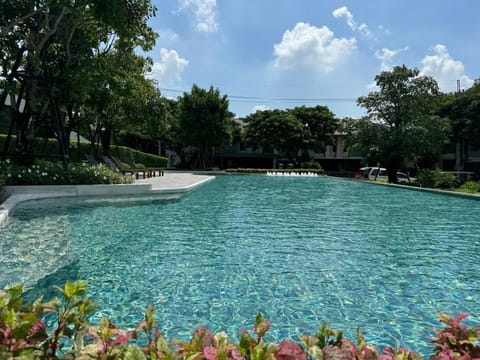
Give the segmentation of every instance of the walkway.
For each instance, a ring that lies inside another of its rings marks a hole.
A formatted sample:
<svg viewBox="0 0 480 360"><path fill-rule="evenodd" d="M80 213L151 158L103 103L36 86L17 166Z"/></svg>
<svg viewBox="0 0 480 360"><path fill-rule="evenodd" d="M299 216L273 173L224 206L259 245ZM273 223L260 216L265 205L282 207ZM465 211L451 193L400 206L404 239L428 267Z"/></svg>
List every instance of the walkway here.
<svg viewBox="0 0 480 360"><path fill-rule="evenodd" d="M182 192L190 190L204 183L214 179L215 176L194 174L186 172L165 172L164 176L160 177L153 177L145 179L139 179L135 181L135 184L150 184L152 192L168 192L177 191Z"/></svg>

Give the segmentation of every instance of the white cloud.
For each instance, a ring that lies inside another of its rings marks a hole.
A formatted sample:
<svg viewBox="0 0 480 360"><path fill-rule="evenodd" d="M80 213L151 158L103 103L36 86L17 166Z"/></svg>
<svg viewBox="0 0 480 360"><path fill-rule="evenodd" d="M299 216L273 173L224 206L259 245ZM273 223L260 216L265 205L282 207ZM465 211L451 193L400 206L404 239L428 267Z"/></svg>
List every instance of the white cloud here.
<svg viewBox="0 0 480 360"><path fill-rule="evenodd" d="M353 31L357 31L357 30L362 34L367 37L373 37L373 34L365 23L358 25L355 20L353 15L348 9L346 6L344 6L334 10L332 14L335 18L339 19L340 18L346 18L347 23L351 30Z"/></svg>
<svg viewBox="0 0 480 360"><path fill-rule="evenodd" d="M161 30L156 30L159 36L159 42L168 42L170 43L175 42L179 39L179 35L177 33L170 29L163 29Z"/></svg>
<svg viewBox="0 0 480 360"><path fill-rule="evenodd" d="M162 47L160 51L161 55L161 62L155 62L152 67L152 72L146 75L147 78L156 80L159 86L164 86L171 85L181 80L181 74L188 65L189 61L185 59L180 57L176 50L168 50Z"/></svg>
<svg viewBox="0 0 480 360"><path fill-rule="evenodd" d="M257 112L258 111L264 111L271 110L271 108L265 105L256 105L252 108L251 112L252 114Z"/></svg>
<svg viewBox="0 0 480 360"><path fill-rule="evenodd" d="M196 26L197 31L202 32L216 32L218 28L216 9L216 0L178 0L181 11L188 9L192 9L194 13L196 21Z"/></svg>
<svg viewBox="0 0 480 360"><path fill-rule="evenodd" d="M275 66L284 69L289 69L301 65L316 68L324 72L332 72L338 64L356 50L356 39L352 38L348 39L344 38L335 38L333 33L328 27L324 26L320 28L313 26L307 23L298 22L292 30L285 31L281 42L274 45Z"/></svg>
<svg viewBox="0 0 480 360"><path fill-rule="evenodd" d="M473 86L474 80L470 79L465 73L465 69L463 63L460 61L452 59L452 58L445 46L441 44L438 44L433 47L434 54L425 56L421 62L422 67L420 71L421 75L431 76L436 79L442 91L454 91L456 88L456 83L459 79L462 88L467 88Z"/></svg>
<svg viewBox="0 0 480 360"><path fill-rule="evenodd" d="M387 28L383 27L385 26L379 25L378 28L378 30L384 34L384 35L389 36L391 35L391 31Z"/></svg>
<svg viewBox="0 0 480 360"><path fill-rule="evenodd" d="M375 53L376 58L380 60L381 62L381 66L380 64L381 71L386 71L391 70L393 61L394 61L394 57L398 54L403 51L407 51L408 50L408 46L401 49L398 49L394 50L386 48L382 48L381 50L377 50Z"/></svg>
<svg viewBox="0 0 480 360"><path fill-rule="evenodd" d="M386 48L381 48L383 49L375 51L375 57L381 62L380 67L380 71L388 71L392 70L392 65L394 61L395 56L399 54L400 52L409 50L407 45L406 47L399 49L394 50ZM379 91L379 87L377 85L375 81L366 85L368 92Z"/></svg>

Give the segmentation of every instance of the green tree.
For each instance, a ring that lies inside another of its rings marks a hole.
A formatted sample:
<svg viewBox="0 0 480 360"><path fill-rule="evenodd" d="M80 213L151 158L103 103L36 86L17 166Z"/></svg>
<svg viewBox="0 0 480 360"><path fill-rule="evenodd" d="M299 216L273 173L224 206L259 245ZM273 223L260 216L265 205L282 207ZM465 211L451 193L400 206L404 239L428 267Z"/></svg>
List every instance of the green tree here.
<svg viewBox="0 0 480 360"><path fill-rule="evenodd" d="M121 133L144 134L148 130L152 131L151 138L160 137L161 127L160 123L154 124L153 118L160 119L160 110L155 102L160 95L154 86L152 81L144 78L147 64L145 58L136 55L132 48L117 48L105 54L99 59L96 80L97 85L88 103L90 111L89 125L101 139L103 153L108 154L112 138Z"/></svg>
<svg viewBox="0 0 480 360"><path fill-rule="evenodd" d="M391 71L384 71L375 77L376 84L380 90L372 92L367 96L358 98L357 103L367 109L367 117L359 121L355 130L355 140L356 146L368 160L375 160L387 168L389 182L397 183L397 171L408 161L416 161L430 149L444 139L443 135L444 122L438 117L434 116L436 109L436 97L438 93L438 85L433 78L425 76L419 76L419 71L410 69L405 66L397 66ZM429 132L435 130L435 137ZM434 149L441 149L440 145Z"/></svg>
<svg viewBox="0 0 480 360"><path fill-rule="evenodd" d="M192 148L196 155L193 161L193 167L198 167L205 168L212 163L214 153L216 149L230 145L232 138L232 124L234 114L229 111L229 103L226 95L221 96L219 90L212 87L208 90L203 89L194 84L190 93L184 93L179 102L179 115L183 144Z"/></svg>
<svg viewBox="0 0 480 360"><path fill-rule="evenodd" d="M148 0L78 1L61 0L53 2L45 0L34 1L16 0L0 3L0 46L2 53L1 96L2 111L9 116L12 124L9 134L14 128L17 136L17 149L20 154L31 154L32 145L43 126L58 138L62 154L66 159L68 155L65 132L77 127L83 104L91 94L92 86L90 74L94 69L93 64L97 56L110 51L115 44L120 44L122 48L131 48L140 47L147 51L154 45L155 34L147 24L148 19L155 14L155 9ZM4 101L8 95L14 95L19 99L24 99L25 105L22 110L20 101L5 108ZM66 115L68 124L63 123Z"/></svg>
<svg viewBox="0 0 480 360"><path fill-rule="evenodd" d="M336 119L334 114L325 106L318 106L312 107L307 107L305 106L297 107L287 111L296 117L300 121L304 128L304 133L303 152L305 160L309 160L309 151L317 152L319 153L324 151L326 145L333 144L334 140L333 136L338 127L338 122Z"/></svg>
<svg viewBox="0 0 480 360"><path fill-rule="evenodd" d="M267 110L263 111L258 111L248 116L244 119L247 124L244 135L246 143L255 147L260 146L264 148L272 148L288 158L293 163L297 164L300 151L303 148L305 136L304 126L291 112L282 110Z"/></svg>
<svg viewBox="0 0 480 360"><path fill-rule="evenodd" d="M463 166L464 156L469 146L480 147L480 82L477 81L472 87L463 92L446 95L439 111L440 115L448 119L452 130L451 140L456 146L456 167L458 171L463 170Z"/></svg>

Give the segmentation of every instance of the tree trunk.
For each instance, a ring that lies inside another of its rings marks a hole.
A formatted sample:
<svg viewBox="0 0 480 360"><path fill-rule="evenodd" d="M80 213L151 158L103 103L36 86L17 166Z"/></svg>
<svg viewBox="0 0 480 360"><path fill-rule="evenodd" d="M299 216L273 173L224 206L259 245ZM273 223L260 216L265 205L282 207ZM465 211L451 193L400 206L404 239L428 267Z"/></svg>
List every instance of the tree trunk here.
<svg viewBox="0 0 480 360"><path fill-rule="evenodd" d="M399 170L401 166L401 160L400 160L394 159L396 160L392 160L387 166L388 182L390 183L394 183L394 184L398 183L398 180L397 173Z"/></svg>
<svg viewBox="0 0 480 360"><path fill-rule="evenodd" d="M103 154L103 155L108 156L110 156L110 149L111 139L112 129L108 128L105 128L101 133L101 143Z"/></svg>

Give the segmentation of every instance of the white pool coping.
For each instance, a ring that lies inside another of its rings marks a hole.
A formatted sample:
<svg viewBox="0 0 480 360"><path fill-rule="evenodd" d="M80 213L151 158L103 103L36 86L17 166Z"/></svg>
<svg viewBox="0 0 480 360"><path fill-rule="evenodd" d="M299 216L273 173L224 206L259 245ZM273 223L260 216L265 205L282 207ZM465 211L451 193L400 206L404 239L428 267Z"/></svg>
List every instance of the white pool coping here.
<svg viewBox="0 0 480 360"><path fill-rule="evenodd" d="M7 199L0 206L0 227L7 225L9 215L17 205L25 201L49 198L57 198L68 197L105 199L118 197L118 201L122 201L121 196L129 196L151 198L157 196L176 194L182 194L193 190L202 185L215 179L215 176L207 175L199 175L191 173L181 173L167 172L164 176L138 180L133 184L105 185L54 185L32 186L6 186Z"/></svg>

